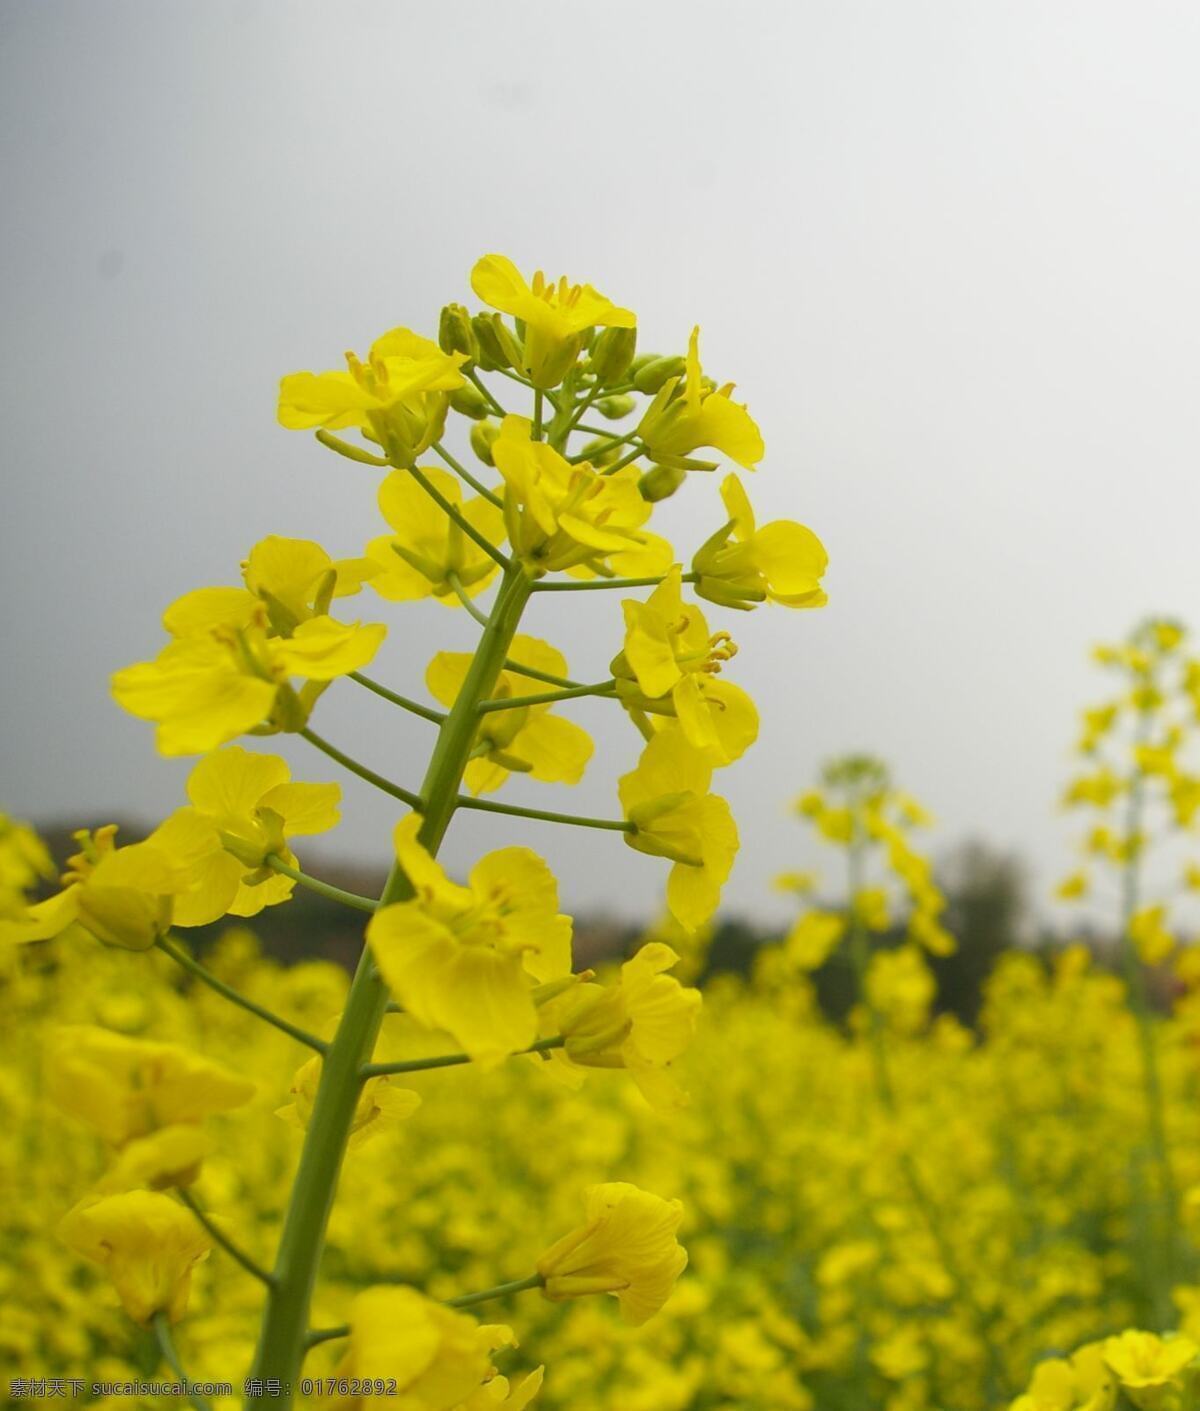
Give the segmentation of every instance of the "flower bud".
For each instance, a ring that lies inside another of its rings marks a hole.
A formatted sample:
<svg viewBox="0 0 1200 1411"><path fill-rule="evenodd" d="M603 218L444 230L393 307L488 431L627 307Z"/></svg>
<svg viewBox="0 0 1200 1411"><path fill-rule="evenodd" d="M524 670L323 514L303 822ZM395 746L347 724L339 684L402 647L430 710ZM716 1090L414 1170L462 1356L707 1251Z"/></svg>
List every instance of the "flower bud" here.
<svg viewBox="0 0 1200 1411"><path fill-rule="evenodd" d="M487 370L502 368L518 368L522 366L523 356L521 349L514 336L499 314L489 315L480 314L470 320L478 343L480 365Z"/></svg>
<svg viewBox="0 0 1200 1411"><path fill-rule="evenodd" d="M596 467L600 467L614 462L618 457L621 448L614 446L610 440L602 437L596 437L586 443L582 448L581 453L589 463Z"/></svg>
<svg viewBox="0 0 1200 1411"><path fill-rule="evenodd" d="M636 405L635 399L631 396L627 395L612 396L604 398L595 403L595 409L608 420L619 420L633 411Z"/></svg>
<svg viewBox="0 0 1200 1411"><path fill-rule="evenodd" d="M492 446L500 432L500 426L494 422L484 420L475 423L470 427L469 438L472 450L479 460L489 467L494 466Z"/></svg>
<svg viewBox="0 0 1200 1411"><path fill-rule="evenodd" d="M638 370L634 377L634 384L638 391L647 394L657 394L670 378L680 376L686 371L686 361L683 356L672 356L655 358Z"/></svg>
<svg viewBox="0 0 1200 1411"><path fill-rule="evenodd" d="M489 408L485 398L473 385L466 384L450 393L450 406L458 413L474 421L480 421L488 415Z"/></svg>
<svg viewBox="0 0 1200 1411"><path fill-rule="evenodd" d="M462 305L453 303L445 306L441 312L439 326L438 342L442 351L447 354L458 352L465 353L472 361L479 358L479 343L472 325L471 316Z"/></svg>
<svg viewBox="0 0 1200 1411"><path fill-rule="evenodd" d="M637 335L636 328L613 328L605 328L597 337L591 353L590 362L591 369L601 384L606 386L618 383L630 369L635 354Z"/></svg>
<svg viewBox="0 0 1200 1411"><path fill-rule="evenodd" d="M643 499L652 504L673 496L686 479L687 471L659 464L653 466L642 475L638 483L638 489Z"/></svg>

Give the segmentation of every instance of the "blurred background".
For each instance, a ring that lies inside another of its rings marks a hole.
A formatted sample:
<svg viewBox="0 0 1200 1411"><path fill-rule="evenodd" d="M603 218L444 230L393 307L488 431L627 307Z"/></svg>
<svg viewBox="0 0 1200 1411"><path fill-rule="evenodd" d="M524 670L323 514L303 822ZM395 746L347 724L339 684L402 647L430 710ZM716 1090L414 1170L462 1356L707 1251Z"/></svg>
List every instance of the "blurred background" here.
<svg viewBox="0 0 1200 1411"><path fill-rule="evenodd" d="M640 350L680 351L698 321L706 371L736 384L765 433L769 453L751 488L761 518L796 517L819 532L832 556L825 611L721 616L742 647L731 675L760 700L760 744L722 778L744 840L724 909L751 931L791 916L769 878L812 857L787 806L829 755L867 748L938 815L937 847L961 873L971 838L980 881L1007 870L1010 898L1026 877L1034 927L1079 830L1055 808L1081 706L1106 693L1087 651L1151 612L1197 618L1200 287L1199 10L1184 3L803 3L418 6L410 3L10 2L0 7L0 257L5 271L0 406L6 490L0 517L4 701L0 802L38 825L154 822L177 805L190 762L155 759L151 727L119 712L107 693L110 672L158 651L162 607L194 585L237 581L239 559L266 533L318 538L334 556L354 555L380 529L374 475L275 425L276 380L286 371L329 368L397 322L433 333L443 302L472 302L467 273L484 251L588 282L639 313ZM655 909L663 867L605 837L514 822L506 838L546 849L559 876L564 907L623 926ZM419 781L429 742L423 726L345 684L321 700L320 730L398 781ZM384 605L369 592L350 606L391 626L374 675L414 695L434 650L471 645L475 627L460 611ZM574 793L513 783L506 799L606 813L639 741L619 711L588 700L573 713L599 744L587 781ZM615 602L545 594L528 629L566 649L574 676L596 680L621 642ZM331 840L304 853L314 870L369 873L385 864L394 805L346 778L345 823ZM686 556L721 520L716 476L672 502L666 528ZM457 868L497 842L495 820L469 815L457 823L443 855ZM335 778L334 765L283 737L298 777Z"/></svg>

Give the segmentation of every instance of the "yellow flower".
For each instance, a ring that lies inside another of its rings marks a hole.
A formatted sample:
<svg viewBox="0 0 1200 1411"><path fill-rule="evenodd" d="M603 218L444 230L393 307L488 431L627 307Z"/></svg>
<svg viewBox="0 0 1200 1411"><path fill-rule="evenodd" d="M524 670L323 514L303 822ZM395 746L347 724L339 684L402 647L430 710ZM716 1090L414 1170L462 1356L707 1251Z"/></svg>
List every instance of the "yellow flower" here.
<svg viewBox="0 0 1200 1411"><path fill-rule="evenodd" d="M638 432L654 460L667 465L680 464L687 469L686 459L694 450L705 448L717 449L744 468L752 470L766 452L761 435L745 407L730 400L733 383L711 391L704 390L698 352L699 330L697 326L691 334L684 385L679 389L680 377L671 378L664 384L640 422Z"/></svg>
<svg viewBox="0 0 1200 1411"><path fill-rule="evenodd" d="M118 1147L167 1127L201 1123L205 1117L241 1106L253 1096L256 1085L220 1064L173 1044L137 1039L94 1026L65 1026L58 1030L49 1053L47 1088L50 1098L64 1113L90 1123L111 1146Z"/></svg>
<svg viewBox="0 0 1200 1411"><path fill-rule="evenodd" d="M619 307L589 285L570 285L564 275L557 283L547 281L540 270L535 273L531 287L507 257L493 254L482 257L472 269L471 286L478 297L491 307L524 323L523 368L538 388L556 387L574 364L583 344L582 335L592 327L636 328L636 314Z"/></svg>
<svg viewBox="0 0 1200 1411"><path fill-rule="evenodd" d="M1090 887L1090 880L1088 875L1085 871L1077 870L1066 877L1058 884L1055 890L1056 898L1063 901L1071 901L1081 899L1088 894Z"/></svg>
<svg viewBox="0 0 1200 1411"><path fill-rule="evenodd" d="M1080 1348L1068 1359L1052 1358L1039 1363L1034 1371L1028 1391L1012 1403L1011 1411L1112 1411L1116 1404L1118 1389L1112 1373L1105 1364L1102 1343L1092 1343Z"/></svg>
<svg viewBox="0 0 1200 1411"><path fill-rule="evenodd" d="M437 344L399 326L373 342L365 364L350 352L345 353L349 371L303 372L286 376L281 380L278 410L279 421L285 428L302 430L358 428L381 445L389 459L398 466L408 466L443 434L450 393L465 384L459 368L468 359L461 353L444 354Z"/></svg>
<svg viewBox="0 0 1200 1411"><path fill-rule="evenodd" d="M879 951L872 959L867 978L867 996L873 1009L887 1017L897 1030L904 1033L914 1033L925 1021L936 990L936 983L916 946L907 944L896 949Z"/></svg>
<svg viewBox="0 0 1200 1411"><path fill-rule="evenodd" d="M1161 1338L1152 1333L1130 1329L1117 1336L1109 1337L1103 1344L1103 1360L1118 1379L1123 1389L1138 1390L1161 1387L1177 1382L1180 1374L1200 1352L1196 1343L1184 1336Z"/></svg>
<svg viewBox="0 0 1200 1411"><path fill-rule="evenodd" d="M1168 958L1175 946L1175 940L1165 925L1166 908L1163 904L1141 907L1129 921L1129 937L1140 959L1147 965L1159 965Z"/></svg>
<svg viewBox="0 0 1200 1411"><path fill-rule="evenodd" d="M206 753L246 732L265 727L275 730L298 730L305 724L314 701L329 681L365 666L372 660L387 632L383 625L342 624L323 614L300 623L289 637L269 635L268 608L247 593L225 598L224 609L195 629L174 638L152 662L137 663L113 674L113 697L131 714L157 723L158 751L167 756ZM195 595L186 596L163 616L168 632L183 625L173 613L182 604L194 605ZM309 682L299 694L290 683L292 676ZM185 622L189 628L195 620L190 611ZM215 590L232 596L241 590ZM212 598L205 607L217 607Z"/></svg>
<svg viewBox="0 0 1200 1411"><path fill-rule="evenodd" d="M348 1147L353 1150L391 1124L410 1117L420 1105L420 1096L412 1090L394 1087L386 1074L368 1079L361 1087L351 1123ZM316 1055L297 1070L291 1090L292 1102L276 1110L276 1115L298 1130L306 1130L311 1117L322 1070L322 1059Z"/></svg>
<svg viewBox="0 0 1200 1411"><path fill-rule="evenodd" d="M105 825L94 832L79 830L73 835L81 851L70 857L61 880L63 890L44 901L31 905L17 919L0 919L0 940L28 942L53 938L77 924L103 943L133 950L149 949L170 928L174 896L188 888L187 872L164 850L148 842L118 848L115 839L117 825Z"/></svg>
<svg viewBox="0 0 1200 1411"><path fill-rule="evenodd" d="M365 554L377 568L371 585L382 597L391 601L411 601L431 596L452 607L461 606L451 578L472 595L485 589L499 568L495 560L481 549L406 470L394 470L383 480L378 493L379 508L395 533L370 540ZM464 502L459 479L438 467L426 466L420 471L485 539L498 547L504 536L503 511L479 495Z"/></svg>
<svg viewBox="0 0 1200 1411"><path fill-rule="evenodd" d="M846 932L845 918L837 915L813 910L798 919L784 941L785 954L788 960L800 970L809 971L819 969L832 953Z"/></svg>
<svg viewBox="0 0 1200 1411"><path fill-rule="evenodd" d="M790 871L775 875L772 881L772 885L775 890L799 896L810 895L817 885L818 879L815 873L807 871Z"/></svg>
<svg viewBox="0 0 1200 1411"><path fill-rule="evenodd" d="M496 1059L529 1046L538 1034L531 986L570 973L571 919L558 913L556 880L543 860L527 848L511 847L492 852L475 864L466 887L453 884L417 839L421 818L414 814L402 819L395 829L396 857L414 889L414 899L382 908L373 915L366 934L385 980L403 1006L424 1026L448 1031L474 1059Z"/></svg>
<svg viewBox="0 0 1200 1411"><path fill-rule="evenodd" d="M10 819L7 815L0 813L0 921L24 919L29 904L27 894L35 889L39 882L54 877L53 859L36 832L27 824Z"/></svg>
<svg viewBox="0 0 1200 1411"><path fill-rule="evenodd" d="M198 762L188 778L187 791L191 804L176 811L147 839L185 867L191 886L174 901L173 922L180 926L204 925L224 915L251 916L290 897L296 882L264 866L267 855L274 855L291 867L298 864L286 841L290 837L324 832L338 823L339 785L291 782L288 763L278 756L254 753L235 745L217 751Z"/></svg>
<svg viewBox="0 0 1200 1411"><path fill-rule="evenodd" d="M401 1408L405 1411L451 1411L473 1395L492 1372L489 1335L467 1315L445 1306L404 1285L372 1286L356 1295L350 1309L350 1332L346 1350L333 1375L336 1379L361 1383L363 1390L338 1397L331 1405L341 1408ZM378 1394L372 1387L378 1381Z"/></svg>
<svg viewBox="0 0 1200 1411"><path fill-rule="evenodd" d="M211 1140L197 1124L181 1123L160 1128L144 1136L131 1139L121 1149L117 1160L96 1185L96 1194L108 1194L143 1188L158 1190L190 1185L198 1178L203 1162L212 1150Z"/></svg>
<svg viewBox="0 0 1200 1411"><path fill-rule="evenodd" d="M722 887L731 870L739 846L736 825L726 800L709 792L712 766L686 742L679 732L662 731L646 744L636 769L620 777L618 791L625 817L637 826L623 835L627 845L646 854L668 858L673 864L667 883L666 901L669 911L689 934L705 923L717 911Z"/></svg>
<svg viewBox="0 0 1200 1411"><path fill-rule="evenodd" d="M665 972L675 966L680 958L669 946L651 941L621 966L620 982L611 988L592 983L576 985L541 1007L543 1029L565 1036L565 1045L554 1057L584 1067L625 1068L651 1105L662 1109L680 1106L683 1100L682 1090L668 1070L692 1042L702 1000L698 989L684 987Z"/></svg>
<svg viewBox="0 0 1200 1411"><path fill-rule="evenodd" d="M492 792L501 787L512 771L525 773L541 782L579 784L594 748L589 734L572 722L552 713L550 702L513 709L484 712L479 719L474 756L467 765L463 780L474 795ZM431 694L444 706L454 705L473 659L470 653L438 652L426 670L426 684ZM543 640L517 634L508 649L510 660L538 671L562 677L568 672L565 656ZM553 688L512 668L501 672L491 695L496 700L542 693Z"/></svg>
<svg viewBox="0 0 1200 1411"><path fill-rule="evenodd" d="M653 536L640 532L652 509L637 491L637 472L629 466L611 475L598 474L587 462L573 465L547 443L533 440L530 421L514 415L505 416L490 452L505 483L504 514L508 537L514 551L539 571L562 571L582 565L607 568L608 557L646 550L654 553Z"/></svg>
<svg viewBox="0 0 1200 1411"><path fill-rule="evenodd" d="M163 1193L133 1190L76 1205L60 1223L59 1236L73 1250L106 1268L127 1314L142 1326L147 1326L156 1313L165 1313L172 1324L179 1321L186 1311L192 1267L209 1253L213 1242L191 1212Z"/></svg>
<svg viewBox="0 0 1200 1411"><path fill-rule="evenodd" d="M851 899L851 908L858 922L869 930L879 932L887 931L890 923L887 894L884 888L879 887L861 888Z"/></svg>
<svg viewBox="0 0 1200 1411"><path fill-rule="evenodd" d="M625 1322L640 1326L663 1307L687 1262L687 1254L675 1238L683 1213L679 1200L667 1200L620 1182L592 1186L585 1194L585 1221L542 1253L535 1266L545 1281L543 1292L553 1302L600 1293L611 1293L618 1299Z"/></svg>
<svg viewBox="0 0 1200 1411"><path fill-rule="evenodd" d="M697 575L696 594L726 607L746 609L767 599L793 608L816 608L826 605L827 598L819 583L828 565L828 555L814 532L794 521L774 521L757 530L752 506L737 476L730 473L722 483L721 494L729 517L727 523L707 540L693 557L692 568Z"/></svg>
<svg viewBox="0 0 1200 1411"><path fill-rule="evenodd" d="M727 632L710 635L705 617L696 606L682 601L681 568L677 564L644 602L623 600L626 632L623 650L611 663L619 697L628 709L649 712L654 721L674 717L688 742L715 765L726 765L739 757L758 735L758 716L752 699L740 688L716 678L722 667L737 651Z"/></svg>
<svg viewBox="0 0 1200 1411"><path fill-rule="evenodd" d="M1063 797L1064 805L1084 804L1106 809L1123 791L1124 785L1108 768L1104 768L1092 775L1078 777L1070 783Z"/></svg>

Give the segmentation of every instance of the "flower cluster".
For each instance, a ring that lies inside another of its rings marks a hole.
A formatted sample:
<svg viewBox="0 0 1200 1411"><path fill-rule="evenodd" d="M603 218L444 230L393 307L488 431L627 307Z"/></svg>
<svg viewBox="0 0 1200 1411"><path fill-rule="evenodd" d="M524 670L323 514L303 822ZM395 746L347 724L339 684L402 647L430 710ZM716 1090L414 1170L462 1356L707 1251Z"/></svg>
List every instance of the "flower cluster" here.
<svg viewBox="0 0 1200 1411"><path fill-rule="evenodd" d="M390 1378L408 1411L526 1404L541 1388L541 1369L510 1385L493 1360L514 1338L461 1310L518 1289L539 1288L550 1302L611 1293L629 1324L642 1324L664 1305L687 1260L676 1239L683 1206L616 1179L590 1182L583 1223L545 1249L526 1278L438 1302L409 1280L370 1281L334 1328L314 1327L309 1314L344 1155L411 1121L425 1105L407 1075L468 1063L485 1070L524 1054L572 1090L594 1069L624 1070L654 1109L673 1112L687 1100L675 1071L695 1032L700 995L670 974L678 955L665 943L647 943L610 983L572 965L572 928L548 862L531 848L505 847L479 858L464 881L449 877L436 855L456 812L466 808L619 834L628 848L666 863L666 907L686 936L712 919L739 845L732 813L711 780L755 742L759 715L747 692L723 675L737 650L728 630L711 628L692 595L727 609L822 606L826 553L812 530L786 520L759 525L736 472L721 479L707 540L687 563L649 525L658 504L728 460L750 472L766 453L758 427L732 388L703 375L697 328L680 357L637 352L637 317L587 285L523 276L505 256L486 255L470 275L483 312L447 305L435 339L399 326L337 370L288 374L279 385L278 418L376 478L381 523L364 530L364 552L339 558L314 541L270 536L250 548L237 582L186 591L164 613L165 646L111 679L116 703L154 725L160 754L197 757L184 803L141 841L119 845L112 825L81 834L58 891L38 902L26 895L46 861L22 834L9 850L25 861L5 871L0 941L90 938L127 951L159 951L193 977L310 1051L286 1086L275 1079L276 1112L302 1133L303 1151L279 1212L275 1255L257 1259L188 1193L211 1152L199 1120L251 1099L243 1081L185 1050L90 1029L67 1035L51 1093L67 1112L93 1120L119 1159L61 1224L67 1245L106 1268L125 1309L175 1365L171 1328L185 1314L193 1268L216 1245L262 1286L262 1324L251 1365L276 1407L289 1405L310 1349L341 1341L337 1377L352 1385ZM211 973L173 932L288 902L299 884L360 912L365 938L356 975L338 1011L301 1025ZM338 824L340 788L293 781L287 761L237 742L294 736L401 803L389 880L378 899L352 895L302 871L292 841ZM425 598L466 612L481 628L473 652L438 652L426 670L427 704L363 674L384 656L385 624L343 617L339 599L373 595L387 605ZM312 724L327 690L350 681L433 728L425 777L410 787L383 776L319 735ZM566 712L587 697L624 717L632 747L610 817L594 818L492 799L516 777L541 785L576 785L593 759L592 739ZM558 647L521 630L539 592L615 590L624 616L607 636L608 677L580 683Z"/></svg>

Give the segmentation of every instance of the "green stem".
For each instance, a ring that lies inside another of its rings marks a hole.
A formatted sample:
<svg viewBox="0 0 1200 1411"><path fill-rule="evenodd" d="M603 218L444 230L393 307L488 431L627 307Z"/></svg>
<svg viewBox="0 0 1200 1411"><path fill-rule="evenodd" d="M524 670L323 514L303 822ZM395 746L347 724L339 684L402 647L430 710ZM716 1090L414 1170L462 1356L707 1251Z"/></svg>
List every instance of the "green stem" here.
<svg viewBox="0 0 1200 1411"><path fill-rule="evenodd" d="M534 396L534 410L531 440L540 442L543 438L543 418L544 394L541 389L535 389Z"/></svg>
<svg viewBox="0 0 1200 1411"><path fill-rule="evenodd" d="M582 684L576 681L521 664L512 659L506 658L503 664L505 670L517 673L529 678L560 687L572 689Z"/></svg>
<svg viewBox="0 0 1200 1411"><path fill-rule="evenodd" d="M288 1409L308 1340L308 1312L324 1246L326 1229L363 1079L361 1069L370 1057L390 997L368 949L364 948L335 1034L327 1050L279 1242L252 1376L280 1380L281 1392L253 1402L256 1411ZM491 613L453 708L441 725L421 789L422 819L417 838L432 855L437 853L458 802L457 792L476 737L478 703L491 696L529 595L530 580L520 563L507 567ZM381 906L412 899L413 886L398 864L394 864L379 901Z"/></svg>
<svg viewBox="0 0 1200 1411"><path fill-rule="evenodd" d="M635 832L636 825L628 820L611 820L575 815L505 804L460 794L456 806L462 809L481 811L554 823L628 833Z"/></svg>
<svg viewBox="0 0 1200 1411"><path fill-rule="evenodd" d="M176 1378L186 1387L190 1385L190 1381L183 1369L171 1335L166 1313L161 1311L154 1314L152 1322L159 1349L163 1358ZM202 1398L189 1391L185 1393L188 1401L195 1411L212 1411L211 1405Z"/></svg>
<svg viewBox="0 0 1200 1411"><path fill-rule="evenodd" d="M218 1246L231 1256L243 1269L255 1278L268 1285L272 1284L273 1276L259 1265L247 1254L243 1251L208 1217L185 1187L180 1186L175 1189L181 1200L191 1211L197 1220Z"/></svg>
<svg viewBox="0 0 1200 1411"><path fill-rule="evenodd" d="M611 465L604 467L601 473L605 476L612 476L629 464L648 453L647 448L640 443L626 455Z"/></svg>
<svg viewBox="0 0 1200 1411"><path fill-rule="evenodd" d="M350 679L356 682L382 698L404 709L409 712L436 724L440 724L445 718L445 713L423 705L388 689L362 673L355 671L348 674Z"/></svg>
<svg viewBox="0 0 1200 1411"><path fill-rule="evenodd" d="M319 1053L325 1053L327 1046L324 1041L253 1001L227 984L184 951L175 948L165 936L156 941L156 946L183 968L223 997Z"/></svg>
<svg viewBox="0 0 1200 1411"><path fill-rule="evenodd" d="M465 468L440 442L433 442L433 449L459 477L485 499L497 507L502 507L503 500ZM488 395L477 379L473 379L481 392ZM504 415L503 409L498 409L500 415Z"/></svg>
<svg viewBox="0 0 1200 1411"><path fill-rule="evenodd" d="M476 1293L464 1295L446 1301L447 1306L455 1308L469 1308L499 1298L544 1286L544 1277L538 1273L524 1279L514 1280ZM350 1335L351 1329L349 1323L322 1329L310 1330L306 1335L306 1346L312 1347L328 1341L344 1338Z"/></svg>
<svg viewBox="0 0 1200 1411"><path fill-rule="evenodd" d="M570 699L601 695L611 695L615 690L615 681L610 680L592 685L584 685L546 692L508 698L500 698L480 703L478 710L479 714L508 710L512 710Z"/></svg>
<svg viewBox="0 0 1200 1411"><path fill-rule="evenodd" d="M364 1078L368 1078L423 1071L467 1064L473 1061L470 1055L463 1052L426 1058L390 1062L365 1064L361 1070ZM565 1046L565 1037L561 1035L536 1041L526 1049L518 1050L513 1056L547 1052Z"/></svg>
<svg viewBox="0 0 1200 1411"><path fill-rule="evenodd" d="M461 530L469 538L487 555L502 568L507 569L510 561L505 554L488 540L433 484L418 467L412 466L408 468L409 473L434 501Z"/></svg>
<svg viewBox="0 0 1200 1411"><path fill-rule="evenodd" d="M299 735L352 773L414 809L419 809L421 804L420 796L390 781L351 758L305 726L299 731Z"/></svg>
<svg viewBox="0 0 1200 1411"><path fill-rule="evenodd" d="M1137 1031L1147 1123L1152 1157L1158 1173L1159 1195L1165 1218L1155 1228L1161 1247L1157 1257L1152 1253L1149 1277L1154 1325L1160 1330L1169 1327L1172 1314L1171 1290L1176 1281L1180 1240L1178 1226L1179 1199L1166 1126L1166 1106L1159 1063L1155 1021L1148 998L1144 969L1131 934L1131 923L1141 903L1141 857L1139 839L1145 806L1145 775L1136 767L1130 782L1125 824L1125 840L1130 852L1122 874L1120 959ZM1149 736L1151 712L1143 711L1139 720L1137 744L1144 744Z"/></svg>
<svg viewBox="0 0 1200 1411"><path fill-rule="evenodd" d="M507 1282L479 1292L460 1296L446 1301L448 1306L456 1308L469 1308L499 1298L544 1286L544 1277L538 1273L523 1279Z"/></svg>
<svg viewBox="0 0 1200 1411"><path fill-rule="evenodd" d="M629 578L605 578L570 580L541 580L534 585L534 592L575 591L583 591L605 589L630 589L650 586L657 587L665 580L661 574L652 576ZM693 573L681 574L680 582L685 583L695 583L700 575Z"/></svg>
<svg viewBox="0 0 1200 1411"><path fill-rule="evenodd" d="M373 899L346 891L331 884L323 882L287 864L275 855L268 855L264 860L264 864L276 873L290 878L313 892L357 910L372 913L376 910L377 902Z"/></svg>
<svg viewBox="0 0 1200 1411"><path fill-rule="evenodd" d="M618 437L611 432L584 426L579 426L574 429L579 433L592 435L593 438L602 437L608 442L607 446L589 451L581 451L567 457L570 464L578 464L585 461L594 462L594 457L604 452L613 450L627 443L635 437L637 431L632 431Z"/></svg>
<svg viewBox="0 0 1200 1411"><path fill-rule="evenodd" d="M474 368L464 369L464 374L481 394L494 414L502 418L507 414L504 408L497 400L481 379ZM436 442L434 449L438 449Z"/></svg>
<svg viewBox="0 0 1200 1411"><path fill-rule="evenodd" d="M456 573L450 572L447 576L447 580L462 606L473 619L482 626L487 626L488 617L473 602Z"/></svg>

